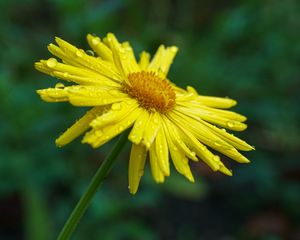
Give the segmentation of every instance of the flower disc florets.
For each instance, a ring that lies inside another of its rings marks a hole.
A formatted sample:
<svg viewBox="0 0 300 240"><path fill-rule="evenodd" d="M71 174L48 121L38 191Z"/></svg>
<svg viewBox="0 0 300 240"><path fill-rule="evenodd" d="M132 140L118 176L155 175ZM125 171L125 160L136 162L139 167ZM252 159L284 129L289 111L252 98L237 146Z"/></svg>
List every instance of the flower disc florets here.
<svg viewBox="0 0 300 240"><path fill-rule="evenodd" d="M155 110L161 113L165 113L173 109L176 101L176 97L175 93L167 79L163 79L152 72L141 71L141 72L130 73L127 78L127 81L124 82L123 87L124 91L133 98L137 99L140 105L150 111Z"/></svg>

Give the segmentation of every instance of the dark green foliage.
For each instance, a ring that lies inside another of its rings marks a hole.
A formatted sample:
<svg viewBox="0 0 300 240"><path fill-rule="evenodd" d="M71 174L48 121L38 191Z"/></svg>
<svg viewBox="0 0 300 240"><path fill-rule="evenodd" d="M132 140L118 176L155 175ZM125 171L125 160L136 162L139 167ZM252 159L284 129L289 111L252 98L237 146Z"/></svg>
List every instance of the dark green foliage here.
<svg viewBox="0 0 300 240"><path fill-rule="evenodd" d="M179 0L141 1L117 0L95 1L66 1L62 0L46 1L7 1L1 0L0 5L0 41L1 45L0 66L0 149L1 153L0 168L0 239L54 239L110 147L110 143L95 151L86 145L81 145L79 140L61 149L55 148L54 139L65 129L84 113L85 109L79 109L66 104L50 104L42 102L35 93L36 89L54 86L57 81L36 71L33 67L34 62L50 56L45 46L52 41L54 36L58 36L80 47L88 49L85 37L88 32L103 36L108 32L114 32L122 40L129 40L137 53L145 48L153 54L160 43L178 45L180 50L170 72L170 79L181 86L192 85L203 95L228 96L238 100L239 104L233 109L248 116L248 131L236 134L257 147L255 152L245 153L253 163L246 165L239 165L222 157L235 173L231 178L213 173L203 164L192 164L197 184L192 185L174 171L164 185L156 185L152 180L147 166L138 194L132 197L127 191L128 145L75 233L74 239L273 239L300 239L300 166L299 162L300 142L300 91L300 43L299 4L296 0L278 1L233 1L183 1Z"/></svg>

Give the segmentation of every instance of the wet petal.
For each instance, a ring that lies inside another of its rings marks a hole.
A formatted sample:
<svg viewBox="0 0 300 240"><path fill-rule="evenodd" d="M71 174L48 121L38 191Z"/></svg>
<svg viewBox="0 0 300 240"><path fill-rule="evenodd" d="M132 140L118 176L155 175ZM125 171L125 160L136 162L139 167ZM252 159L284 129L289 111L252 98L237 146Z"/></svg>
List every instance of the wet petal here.
<svg viewBox="0 0 300 240"><path fill-rule="evenodd" d="M112 51L103 43L99 37L94 36L90 34L87 35L87 40L90 46L97 54L100 57L104 60L106 60L112 62L113 62L113 60Z"/></svg>
<svg viewBox="0 0 300 240"><path fill-rule="evenodd" d="M87 130L90 128L89 123L95 118L99 115L101 115L104 109L103 107L94 107L78 120L69 128L58 138L56 140L56 145L60 147L64 146L72 141Z"/></svg>
<svg viewBox="0 0 300 240"><path fill-rule="evenodd" d="M141 176L144 174L144 167L147 154L147 152L144 146L140 144L138 145L133 143L132 145L129 163L129 171L128 175L129 181L129 190L131 194L135 194L137 192L140 181Z"/></svg>
<svg viewBox="0 0 300 240"><path fill-rule="evenodd" d="M157 157L155 145L151 145L149 152L150 154L150 163L152 175L154 179L157 183L163 183L164 181L164 174L161 169L158 162L159 161Z"/></svg>

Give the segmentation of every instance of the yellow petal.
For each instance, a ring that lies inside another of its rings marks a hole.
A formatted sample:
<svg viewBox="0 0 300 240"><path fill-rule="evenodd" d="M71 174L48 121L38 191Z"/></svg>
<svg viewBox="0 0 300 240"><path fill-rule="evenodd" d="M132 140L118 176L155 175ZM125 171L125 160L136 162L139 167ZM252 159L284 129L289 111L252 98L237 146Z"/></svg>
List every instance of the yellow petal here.
<svg viewBox="0 0 300 240"><path fill-rule="evenodd" d="M199 158L203 160L207 165L211 167L213 171L215 171L219 170L219 164L214 160L216 160L216 156L209 151L206 146L205 146L196 139L192 133L188 130L186 128L184 125L184 123L179 123L181 124L176 123L176 124L180 129L181 130L180 133L181 137L193 151L195 151Z"/></svg>
<svg viewBox="0 0 300 240"><path fill-rule="evenodd" d="M110 104L115 102L119 102L128 100L128 95L116 89L107 88L99 86L72 86L70 87L66 87L67 90L70 103L76 106L101 106Z"/></svg>
<svg viewBox="0 0 300 240"><path fill-rule="evenodd" d="M168 124L166 124L169 130L170 137L171 137L174 142L175 145L184 152L185 152L185 155L192 160L197 161L199 160L197 158L195 152L191 151L186 145L182 139L179 133L179 129L166 117L164 117L164 121Z"/></svg>
<svg viewBox="0 0 300 240"><path fill-rule="evenodd" d="M56 140L56 145L59 147L61 147L71 142L72 141L84 132L90 127L89 124L91 121L103 112L103 107L94 107L89 111L82 117L77 121L69 128L58 138Z"/></svg>
<svg viewBox="0 0 300 240"><path fill-rule="evenodd" d="M165 176L169 176L170 175L169 162L169 156L168 147L166 139L164 132L162 128L161 127L158 131L155 141L155 145L157 157L158 159L158 163Z"/></svg>
<svg viewBox="0 0 300 240"><path fill-rule="evenodd" d="M175 46L173 46L165 48L164 45L161 45L158 49L153 58L151 62L148 67L148 70L152 70L154 71L161 72L166 76L172 63L175 56L178 50L179 49Z"/></svg>
<svg viewBox="0 0 300 240"><path fill-rule="evenodd" d="M148 67L150 58L150 54L144 51L140 54L140 58L139 65L141 70L146 70Z"/></svg>
<svg viewBox="0 0 300 240"><path fill-rule="evenodd" d="M143 138L143 144L147 147L145 148L149 149L153 142L155 138L160 127L159 122L159 114L156 112L151 112L150 115L149 120L146 127L145 126Z"/></svg>
<svg viewBox="0 0 300 240"><path fill-rule="evenodd" d="M119 73L119 72L116 68L113 63L99 59L96 58L92 56L87 55L82 49L79 49L63 40L59 38L55 39L60 48L64 51L65 55L67 56L65 60L63 57L63 60L74 62L84 68L86 68L96 72L114 80L118 81L122 81L122 77Z"/></svg>
<svg viewBox="0 0 300 240"><path fill-rule="evenodd" d="M174 113L169 115L174 121L181 125L181 121L188 131L192 132L197 139L203 143L218 151L231 158L241 163L247 163L250 161L241 154L231 145L216 135L208 128L204 125L204 121L200 119L197 121L192 118L188 117L181 113L174 111Z"/></svg>
<svg viewBox="0 0 300 240"><path fill-rule="evenodd" d="M129 135L128 139L133 142L133 143L138 144L140 143L143 137L145 128L148 122L149 118L149 114L147 110L143 110L141 114L137 119Z"/></svg>
<svg viewBox="0 0 300 240"><path fill-rule="evenodd" d="M90 46L97 54L100 57L104 60L106 60L112 62L113 62L113 58L111 50L103 43L99 37L96 37L90 34L87 35L87 40Z"/></svg>
<svg viewBox="0 0 300 240"><path fill-rule="evenodd" d="M155 145L154 144L150 147L149 151L150 155L150 162L152 175L155 181L155 182L159 183L163 183L164 181L164 175L158 163L158 159L157 157Z"/></svg>
<svg viewBox="0 0 300 240"><path fill-rule="evenodd" d="M133 143L132 145L129 163L129 171L128 175L129 181L129 190L131 194L135 194L137 192L140 181L141 176L144 174L144 167L147 154L146 150L144 146L140 144L138 145Z"/></svg>
<svg viewBox="0 0 300 240"><path fill-rule="evenodd" d="M254 150L254 148L244 141L236 137L232 134L228 134L230 133L226 132L226 129L221 129L203 121L201 122L218 136L236 148L240 150L247 151Z"/></svg>
<svg viewBox="0 0 300 240"><path fill-rule="evenodd" d="M107 36L107 40L113 55L114 62L117 67L119 71L123 73L123 78L127 76L128 76L129 73L141 71L135 59L133 51L129 44L125 44L121 45L118 41L114 34L110 33Z"/></svg>
<svg viewBox="0 0 300 240"><path fill-rule="evenodd" d="M132 126L133 124L141 113L141 109L137 108L125 117L118 122L114 124L103 127L105 128L99 129L92 129L90 132L86 133L84 137L82 142L84 143L88 143L94 147L94 148L99 147L104 144L110 140L114 137L118 135L125 130Z"/></svg>
<svg viewBox="0 0 300 240"><path fill-rule="evenodd" d="M171 158L177 171L183 175L187 177L186 178L192 182L194 182L194 179L189 167L188 162L188 158L186 158L185 153L180 149L176 147L169 133L170 133L170 129L168 129L167 124L164 120L163 125L165 133L165 134L169 148Z"/></svg>
<svg viewBox="0 0 300 240"><path fill-rule="evenodd" d="M109 111L106 112L100 116L94 119L90 124L90 126L96 129L100 129L107 126L107 125L111 125L115 124L119 122L125 117L138 107L138 103L134 100L133 99L129 99L121 102L113 103Z"/></svg>
<svg viewBox="0 0 300 240"><path fill-rule="evenodd" d="M196 97L196 101L199 103L209 107L222 108L230 108L236 105L238 103L234 100L229 98L225 98L209 96L198 95L197 91L192 87L190 86L187 87L187 92L190 93L191 93L198 97Z"/></svg>
<svg viewBox="0 0 300 240"><path fill-rule="evenodd" d="M49 102L64 102L69 100L67 92L65 89L55 88L50 88L46 89L38 90L36 91L44 101Z"/></svg>
<svg viewBox="0 0 300 240"><path fill-rule="evenodd" d="M183 107L177 106L176 109L181 112L183 112L193 118L197 120L202 119L206 121L235 131L242 131L246 129L247 125L244 123L226 118L216 114L210 113L205 112L200 109L189 107Z"/></svg>
<svg viewBox="0 0 300 240"><path fill-rule="evenodd" d="M113 80L91 70L60 63L54 58L50 58L47 60L42 60L39 62L35 63L35 68L40 71L45 73L67 81L72 81L78 84L83 85L97 85L116 86L116 87L121 85L117 82L113 81Z"/></svg>

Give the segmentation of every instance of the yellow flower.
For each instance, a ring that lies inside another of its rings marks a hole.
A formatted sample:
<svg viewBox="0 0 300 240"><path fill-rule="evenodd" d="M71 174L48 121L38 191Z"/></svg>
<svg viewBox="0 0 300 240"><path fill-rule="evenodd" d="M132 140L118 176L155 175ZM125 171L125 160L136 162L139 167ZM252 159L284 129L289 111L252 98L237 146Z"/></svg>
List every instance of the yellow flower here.
<svg viewBox="0 0 300 240"><path fill-rule="evenodd" d="M195 161L202 160L214 171L219 171L231 177L231 171L224 166L219 156L212 153L207 147L223 154L240 163L249 163L248 159L238 152L238 150L248 151L254 148L236 137L226 132L225 128L236 131L243 131L248 126L244 122L247 118L232 111L224 110L235 105L236 101L231 99L199 95L194 88L189 87L185 90L178 87L167 79L167 74L178 49L174 46L168 47L161 45L151 60L148 52L142 52L138 63L129 42L120 43L113 34L109 33L104 39L90 35L87 36L88 42L93 51L83 51L59 38L55 38L57 45L51 44L47 47L51 53L62 60L62 63L53 58L35 63L36 69L52 76L76 84L65 86L61 83L52 88L44 89L36 91L43 100L49 102L69 102L75 106L87 106L92 108L56 140L57 146L64 146L89 129L81 142L88 143L94 147L99 147L128 128L132 127L128 138L132 143L129 165L129 189L132 194L136 193L144 168L146 158L148 154L154 180L158 183L164 182L165 177L170 175L169 155L177 171L194 183L194 179L189 166L189 160Z"/></svg>

